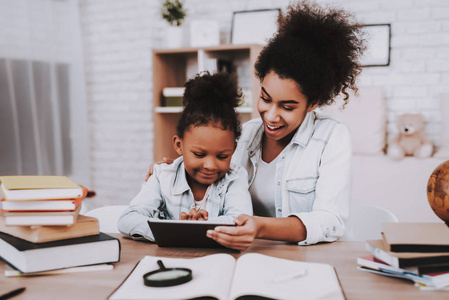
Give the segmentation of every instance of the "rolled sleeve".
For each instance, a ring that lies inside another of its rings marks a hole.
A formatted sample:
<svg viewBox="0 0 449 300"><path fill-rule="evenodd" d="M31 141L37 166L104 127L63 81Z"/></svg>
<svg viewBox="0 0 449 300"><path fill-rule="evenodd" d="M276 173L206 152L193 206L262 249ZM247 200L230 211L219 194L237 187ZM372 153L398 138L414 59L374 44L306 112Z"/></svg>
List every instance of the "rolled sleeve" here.
<svg viewBox="0 0 449 300"><path fill-rule="evenodd" d="M136 197L131 202L129 207L123 212L118 221L118 229L123 235L134 239L144 239L154 241L154 237L147 222L151 218L155 217L158 211L162 199L160 192L159 182L156 174L153 174L148 181L143 183L140 191Z"/></svg>

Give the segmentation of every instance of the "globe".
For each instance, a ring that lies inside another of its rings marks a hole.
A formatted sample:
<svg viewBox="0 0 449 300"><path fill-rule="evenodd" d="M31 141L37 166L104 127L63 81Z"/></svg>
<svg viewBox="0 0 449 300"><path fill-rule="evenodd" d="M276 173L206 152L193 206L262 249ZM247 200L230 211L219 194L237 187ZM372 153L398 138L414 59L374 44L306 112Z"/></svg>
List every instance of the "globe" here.
<svg viewBox="0 0 449 300"><path fill-rule="evenodd" d="M428 201L431 207L435 214L449 226L449 161L446 161L438 166L433 172L430 177L428 181L427 188L427 195Z"/></svg>

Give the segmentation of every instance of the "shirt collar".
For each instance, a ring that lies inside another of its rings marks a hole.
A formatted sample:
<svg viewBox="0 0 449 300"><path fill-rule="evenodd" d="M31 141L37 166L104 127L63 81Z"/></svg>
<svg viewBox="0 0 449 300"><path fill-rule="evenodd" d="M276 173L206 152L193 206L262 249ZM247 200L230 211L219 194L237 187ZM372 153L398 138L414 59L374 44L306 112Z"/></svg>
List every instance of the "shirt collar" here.
<svg viewBox="0 0 449 300"><path fill-rule="evenodd" d="M185 170L182 156L181 156L178 161L178 165L176 168L176 174L174 186L173 190L173 194L178 195L182 194L188 190L190 189L190 188L187 181L186 174Z"/></svg>
<svg viewBox="0 0 449 300"><path fill-rule="evenodd" d="M176 177L173 190L173 194L178 195L182 194L190 189L190 187L187 181L186 174L185 170L182 156L176 160L175 160L174 164L178 163L178 166L176 166ZM218 184L218 188L222 187L227 182L229 182L237 178L238 176L235 170L237 167L231 163L231 167L226 174L225 177L218 181L213 184L214 186Z"/></svg>
<svg viewBox="0 0 449 300"><path fill-rule="evenodd" d="M307 145L310 140L314 130L314 125L316 118L315 112L313 111L308 113L307 113L302 123L293 137L291 143L295 143L298 144L303 147L307 146Z"/></svg>

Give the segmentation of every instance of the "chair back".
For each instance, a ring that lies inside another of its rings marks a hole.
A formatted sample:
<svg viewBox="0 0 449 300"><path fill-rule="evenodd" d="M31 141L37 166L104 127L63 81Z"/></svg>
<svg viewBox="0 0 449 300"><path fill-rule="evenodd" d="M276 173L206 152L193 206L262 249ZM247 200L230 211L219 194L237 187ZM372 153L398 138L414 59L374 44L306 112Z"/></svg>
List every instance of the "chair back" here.
<svg viewBox="0 0 449 300"><path fill-rule="evenodd" d="M125 209L128 208L128 205L113 205L111 206L107 206L96 208L86 213L85 215L97 218L99 221L99 227L101 232L108 233L119 233L117 226L117 222L120 216Z"/></svg>
<svg viewBox="0 0 449 300"><path fill-rule="evenodd" d="M382 223L394 222L398 222L397 217L393 213L386 209L372 205L359 204L351 206L349 218L346 223L346 228L345 233L340 240L343 241L364 241L369 240L382 239Z"/></svg>

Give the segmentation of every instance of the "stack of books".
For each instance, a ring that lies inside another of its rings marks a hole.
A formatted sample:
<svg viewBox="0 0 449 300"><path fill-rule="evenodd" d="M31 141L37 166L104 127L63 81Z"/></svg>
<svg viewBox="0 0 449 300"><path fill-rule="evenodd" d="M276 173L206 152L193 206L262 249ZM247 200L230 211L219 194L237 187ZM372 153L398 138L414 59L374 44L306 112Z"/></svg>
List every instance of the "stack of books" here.
<svg viewBox="0 0 449 300"><path fill-rule="evenodd" d="M410 280L414 282L416 286L423 290L449 290L449 227L443 223L383 223L382 240L372 240L366 241L366 248L370 254L357 258L358 269L382 275Z"/></svg>
<svg viewBox="0 0 449 300"><path fill-rule="evenodd" d="M163 106L170 107L182 107L183 103L184 87L167 87L162 90L163 101Z"/></svg>
<svg viewBox="0 0 449 300"><path fill-rule="evenodd" d="M68 268L74 268L70 271L96 270L110 269L114 266L109 264L120 260L120 244L118 239L99 232L99 224L96 218L80 215L82 201L87 195L87 189L78 185L65 176L0 176L0 191L2 195L0 217L0 256L9 266L5 271L5 276L45 274L59 272L68 272ZM98 268L91 267L96 264Z"/></svg>
<svg viewBox="0 0 449 300"><path fill-rule="evenodd" d="M7 226L19 225L22 226L55 225L73 225L76 221L81 207L81 203L87 194L87 189L83 188L64 176L0 176L0 190L3 195L1 201L3 218Z"/></svg>

